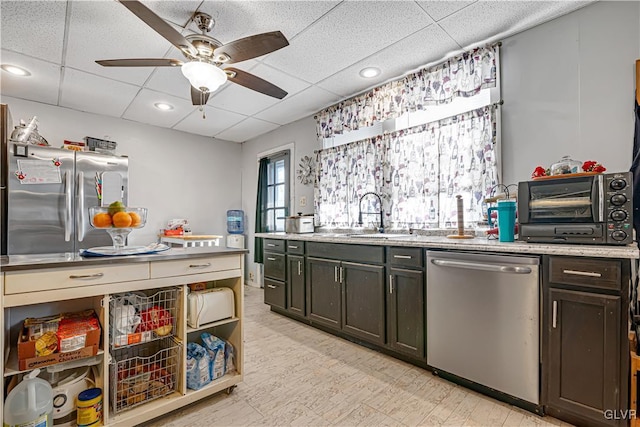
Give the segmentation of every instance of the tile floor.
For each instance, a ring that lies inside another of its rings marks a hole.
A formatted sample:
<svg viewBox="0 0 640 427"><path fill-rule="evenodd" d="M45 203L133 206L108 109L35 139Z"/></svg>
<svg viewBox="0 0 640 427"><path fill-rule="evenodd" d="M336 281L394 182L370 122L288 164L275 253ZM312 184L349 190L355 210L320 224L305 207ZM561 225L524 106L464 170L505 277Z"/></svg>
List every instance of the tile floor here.
<svg viewBox="0 0 640 427"><path fill-rule="evenodd" d="M434 376L428 371L349 342L269 311L269 307L263 304L263 290L245 286L245 363L244 380L230 396L222 393L145 424L145 427L238 426L353 426L357 425L372 426L569 426L556 419L548 417L542 418L461 387Z"/></svg>

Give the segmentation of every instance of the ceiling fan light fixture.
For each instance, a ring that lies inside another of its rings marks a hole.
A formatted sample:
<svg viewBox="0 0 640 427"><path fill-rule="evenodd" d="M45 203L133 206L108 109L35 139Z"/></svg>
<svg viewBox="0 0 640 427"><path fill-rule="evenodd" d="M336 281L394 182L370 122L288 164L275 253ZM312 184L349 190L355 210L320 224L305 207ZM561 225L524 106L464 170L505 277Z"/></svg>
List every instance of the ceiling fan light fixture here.
<svg viewBox="0 0 640 427"><path fill-rule="evenodd" d="M31 75L31 73L27 70L23 68L14 65L6 64L2 64L0 67L1 68L5 71L11 74L18 76L26 77Z"/></svg>
<svg viewBox="0 0 640 427"><path fill-rule="evenodd" d="M360 76L366 78L372 78L378 76L381 72L382 71L378 68L374 67L367 67L362 69L359 73Z"/></svg>
<svg viewBox="0 0 640 427"><path fill-rule="evenodd" d="M212 92L219 88L227 79L226 73L215 65L206 62L196 61L192 61L182 65L181 69L183 74L189 81L192 86L204 92Z"/></svg>
<svg viewBox="0 0 640 427"><path fill-rule="evenodd" d="M164 111L169 111L174 109L174 107L170 104L162 102L159 102L154 104L154 106L158 109Z"/></svg>

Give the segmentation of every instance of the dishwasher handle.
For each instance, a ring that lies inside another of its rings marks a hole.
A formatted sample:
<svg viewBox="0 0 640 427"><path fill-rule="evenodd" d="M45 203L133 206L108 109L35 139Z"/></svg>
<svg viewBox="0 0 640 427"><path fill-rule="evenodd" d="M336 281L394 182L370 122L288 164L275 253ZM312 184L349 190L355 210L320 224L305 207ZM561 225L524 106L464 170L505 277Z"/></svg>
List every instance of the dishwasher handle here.
<svg viewBox="0 0 640 427"><path fill-rule="evenodd" d="M464 269L478 270L501 273L528 274L532 273L532 269L529 267L505 265L479 263L464 261L444 260L438 259L432 259L431 262L435 265L443 267L461 268Z"/></svg>

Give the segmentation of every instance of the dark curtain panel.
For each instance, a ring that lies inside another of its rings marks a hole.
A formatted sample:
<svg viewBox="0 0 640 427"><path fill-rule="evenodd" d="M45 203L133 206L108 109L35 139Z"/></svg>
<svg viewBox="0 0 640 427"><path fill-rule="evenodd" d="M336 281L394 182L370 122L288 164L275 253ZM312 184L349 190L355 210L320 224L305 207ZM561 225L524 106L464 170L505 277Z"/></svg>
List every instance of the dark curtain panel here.
<svg viewBox="0 0 640 427"><path fill-rule="evenodd" d="M633 174L633 221L636 232L636 237L640 248L640 106L636 100L635 105L635 130L633 148L633 161L630 169Z"/></svg>
<svg viewBox="0 0 640 427"><path fill-rule="evenodd" d="M259 163L258 182L256 207L255 220L255 232L258 233L266 232L266 222L264 217L264 213L267 197L267 167L269 162L269 158L262 158ZM254 262L262 264L263 262L263 239L255 236L254 247Z"/></svg>

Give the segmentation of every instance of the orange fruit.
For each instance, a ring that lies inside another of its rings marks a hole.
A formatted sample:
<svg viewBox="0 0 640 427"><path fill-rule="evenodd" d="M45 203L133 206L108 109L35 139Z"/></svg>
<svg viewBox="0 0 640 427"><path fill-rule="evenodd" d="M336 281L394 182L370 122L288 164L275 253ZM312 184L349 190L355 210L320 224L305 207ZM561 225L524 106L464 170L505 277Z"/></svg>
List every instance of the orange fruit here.
<svg viewBox="0 0 640 427"><path fill-rule="evenodd" d="M132 220L131 216L126 212L117 212L111 217L114 227L119 228L126 228L131 226Z"/></svg>
<svg viewBox="0 0 640 427"><path fill-rule="evenodd" d="M105 212L101 212L96 214L93 218L93 222L96 227L102 228L111 227L112 223L112 219L110 215Z"/></svg>
<svg viewBox="0 0 640 427"><path fill-rule="evenodd" d="M136 227L140 225L141 223L141 218L139 214L135 212L128 212L129 216L130 216L132 221L130 226L132 227Z"/></svg>

